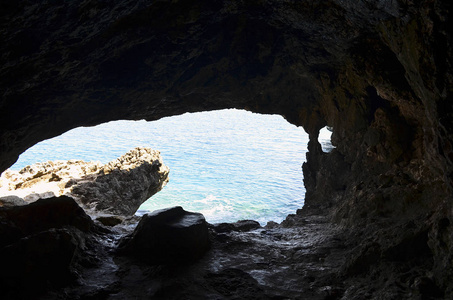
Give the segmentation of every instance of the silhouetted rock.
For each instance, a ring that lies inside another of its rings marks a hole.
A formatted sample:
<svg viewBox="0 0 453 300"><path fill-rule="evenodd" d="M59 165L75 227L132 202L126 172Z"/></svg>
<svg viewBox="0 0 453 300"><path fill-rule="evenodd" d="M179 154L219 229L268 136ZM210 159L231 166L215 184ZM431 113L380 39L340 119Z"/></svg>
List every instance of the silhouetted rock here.
<svg viewBox="0 0 453 300"><path fill-rule="evenodd" d="M2 256L0 278L0 287L3 299L17 299L34 298L46 291L51 287L55 288L67 285L77 277L78 261L89 259L82 254L87 248L88 243L85 238L93 227L93 223L91 219L77 203L72 198L64 196L42 199L27 205L0 208L0 258Z"/></svg>
<svg viewBox="0 0 453 300"><path fill-rule="evenodd" d="M67 195L72 197L87 210L93 212L99 211L119 215L133 215L141 204L164 187L168 181L169 168L163 164L160 152L147 148L139 147L131 150L117 159L103 165L98 162L86 162L79 160L60 161L35 164L24 168L18 172L7 170L0 179L0 193L16 195L20 196L27 202L32 202L39 199L52 197L60 195Z"/></svg>
<svg viewBox="0 0 453 300"><path fill-rule="evenodd" d="M79 237L70 229L52 229L47 231L43 231L20 239L15 242L4 247L0 247L0 256L2 259L0 277L0 287L3 299L29 299L37 297L51 286L55 288L64 286L75 279L75 275L72 268L73 260L76 255L77 249L82 242Z"/></svg>
<svg viewBox="0 0 453 300"><path fill-rule="evenodd" d="M123 221L124 220L120 217L115 215L112 215L108 216L100 216L95 219L106 226L110 226L112 227L116 225L121 224Z"/></svg>
<svg viewBox="0 0 453 300"><path fill-rule="evenodd" d="M213 224L213 227L216 232L221 233L235 231L239 231L243 232L261 228L261 226L259 222L252 220L239 220L239 221L232 223L223 223Z"/></svg>
<svg viewBox="0 0 453 300"><path fill-rule="evenodd" d="M92 220L76 202L71 197L65 196L42 199L27 205L5 208L0 209L0 219L8 222L9 226L18 232L20 237L23 237L53 228L62 228L68 226L72 226L84 232L88 232L91 228L93 224Z"/></svg>
<svg viewBox="0 0 453 300"><path fill-rule="evenodd" d="M174 264L189 263L201 258L209 248L209 238L207 224L203 215L198 213L187 212L180 206L159 210L144 215L131 235L123 239L119 247L121 253L127 254L152 264Z"/></svg>
<svg viewBox="0 0 453 300"><path fill-rule="evenodd" d="M264 290L252 276L242 270L233 268L229 268L216 273L210 273L205 275L205 279L209 286L220 294L228 299L247 299L262 300L271 299L273 298L266 294Z"/></svg>

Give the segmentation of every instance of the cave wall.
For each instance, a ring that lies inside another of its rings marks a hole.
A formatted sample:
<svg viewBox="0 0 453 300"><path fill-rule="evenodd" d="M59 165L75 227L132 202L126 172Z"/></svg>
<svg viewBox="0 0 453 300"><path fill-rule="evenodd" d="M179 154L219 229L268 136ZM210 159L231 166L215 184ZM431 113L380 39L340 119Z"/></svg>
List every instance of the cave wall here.
<svg viewBox="0 0 453 300"><path fill-rule="evenodd" d="M0 4L1 39L0 88L0 171L15 163L19 154L39 141L55 136L77 126L90 126L117 119L154 119L182 113L235 107L262 113L278 113L294 124L302 126L310 134L309 151L303 169L307 193L303 213L327 214L333 222L347 228L355 228L386 249L407 238L400 226L412 222L416 232L424 232L433 258L433 270L440 285L448 286L447 280L452 276L452 179L453 142L450 3L446 1L375 0L361 1L265 1L261 0L247 1L106 1L87 0L83 1L18 1ZM317 140L319 129L326 125L333 127L332 141L337 149L328 154L323 153Z"/></svg>

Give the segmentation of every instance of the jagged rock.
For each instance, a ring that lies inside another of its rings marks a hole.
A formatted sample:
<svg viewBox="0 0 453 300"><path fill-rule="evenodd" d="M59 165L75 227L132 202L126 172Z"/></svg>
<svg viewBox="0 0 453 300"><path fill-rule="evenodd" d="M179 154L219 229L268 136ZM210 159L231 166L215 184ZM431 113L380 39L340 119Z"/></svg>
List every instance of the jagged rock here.
<svg viewBox="0 0 453 300"><path fill-rule="evenodd" d="M95 174L99 172L102 165L98 162L86 162L79 160L71 160L67 161L51 161L43 163L37 163L33 165L25 167L19 171L7 170L1 174L0 181L0 194L7 195L17 195L29 203L41 199L64 195L70 192L71 188L77 181L91 174Z"/></svg>
<svg viewBox="0 0 453 300"><path fill-rule="evenodd" d="M136 212L140 205L164 187L168 181L169 168L163 164L160 152L147 148L143 148L139 147L132 150L115 160L110 162L101 168L100 172L93 179L88 176L73 186L70 194L78 200L82 202L84 206L99 211L122 215L132 215Z"/></svg>
<svg viewBox="0 0 453 300"><path fill-rule="evenodd" d="M28 203L21 198L17 196L11 195L13 196L8 196L0 197L0 207L7 207L16 206L27 205Z"/></svg>
<svg viewBox="0 0 453 300"><path fill-rule="evenodd" d="M209 248L209 237L207 224L203 215L199 213L186 212L183 208L179 206L155 211L149 214L145 214L140 221L133 233L129 236L123 239L120 245L120 252L135 257L152 264L174 264L189 263L201 258Z"/></svg>
<svg viewBox="0 0 453 300"><path fill-rule="evenodd" d="M133 215L141 204L164 187L168 181L169 169L163 164L160 152L147 148L138 147L128 152L119 158L103 165L98 162L86 162L79 160L60 161L34 164L26 167L18 172L9 170L3 173L0 179L0 193L20 195L26 202L32 202L44 198L48 198L60 195L67 195L72 197L85 208L91 211L99 211L121 215Z"/></svg>

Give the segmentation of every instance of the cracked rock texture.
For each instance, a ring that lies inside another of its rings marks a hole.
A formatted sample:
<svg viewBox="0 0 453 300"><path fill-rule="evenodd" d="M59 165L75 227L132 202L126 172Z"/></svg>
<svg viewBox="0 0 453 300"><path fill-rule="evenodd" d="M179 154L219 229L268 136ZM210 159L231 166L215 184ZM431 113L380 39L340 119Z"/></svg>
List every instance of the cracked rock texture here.
<svg viewBox="0 0 453 300"><path fill-rule="evenodd" d="M228 108L248 109L256 112L281 114L291 123L302 126L310 134L309 151L303 169L306 192L305 207L281 223L284 228L304 227L306 216L324 216L328 225L348 233L340 236L348 258L335 268L334 288L328 295L331 299L396 298L453 298L453 216L452 201L453 139L451 13L451 2L447 0L370 0L364 1L342 0L313 1L309 0L284 0L219 1L215 0L143 1L122 0L118 1L80 0L76 1L17 1L0 4L0 170L8 168L25 149L40 141L81 125L89 126L116 119L154 119L188 112ZM228 286L218 285L216 281L239 276L260 294L259 277L242 270L219 270L212 278L213 286L228 292ZM317 140L319 129L327 125L333 128L332 142L336 148L329 153L323 153ZM239 297L232 292L230 298Z"/></svg>
<svg viewBox="0 0 453 300"><path fill-rule="evenodd" d="M24 168L18 172L10 170L5 171L0 178L0 195L9 195L0 198L0 204L7 206L8 203L25 204L44 198L65 195L72 197L83 207L92 214L111 214L127 216L132 215L136 212L140 205L164 187L168 181L169 169L163 162L160 152L149 148L139 147L130 151L118 158L104 165L97 162L86 162L78 160L48 162L35 164ZM12 196L21 196L25 201L15 200Z"/></svg>

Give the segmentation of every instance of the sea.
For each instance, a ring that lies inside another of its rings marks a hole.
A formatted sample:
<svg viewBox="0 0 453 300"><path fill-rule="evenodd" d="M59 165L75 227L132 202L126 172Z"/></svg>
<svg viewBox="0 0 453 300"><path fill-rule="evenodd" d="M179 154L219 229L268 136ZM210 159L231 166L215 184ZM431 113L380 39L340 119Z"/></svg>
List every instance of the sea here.
<svg viewBox="0 0 453 300"><path fill-rule="evenodd" d="M173 206L182 206L185 210L203 213L209 223L232 222L247 219L253 219L264 225L269 221L280 222L288 215L303 207L305 192L301 167L307 152L308 136L302 127L294 126L278 115L264 115L236 109L229 109L207 112L191 113L163 118L156 121L114 121L91 127L78 127L54 138L40 142L23 153L10 169L17 170L34 163L58 160L81 159L87 161L98 161L105 163L117 158L131 149L140 146L160 150L164 162L170 169L170 180L164 188L141 205L136 214L142 215L150 211ZM326 151L331 151L330 131L321 131L320 141Z"/></svg>

